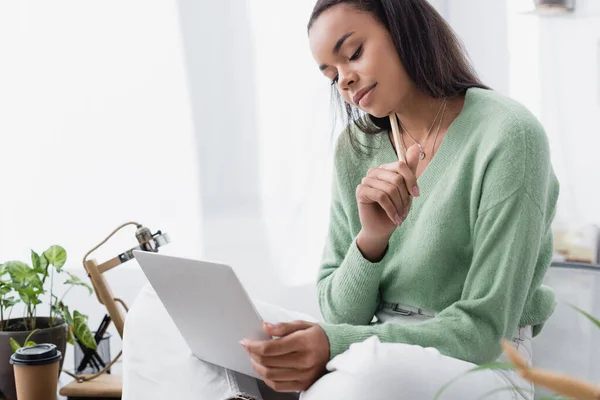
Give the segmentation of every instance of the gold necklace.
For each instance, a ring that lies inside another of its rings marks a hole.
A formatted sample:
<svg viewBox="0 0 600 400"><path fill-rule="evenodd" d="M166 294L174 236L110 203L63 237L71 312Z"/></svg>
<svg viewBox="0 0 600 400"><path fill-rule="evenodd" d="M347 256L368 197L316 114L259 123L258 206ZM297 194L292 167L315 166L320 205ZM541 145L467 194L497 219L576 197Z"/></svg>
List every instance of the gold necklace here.
<svg viewBox="0 0 600 400"><path fill-rule="evenodd" d="M426 155L423 149L423 146L426 142L431 133L436 120L439 115L443 105L447 102L445 98L442 104L441 104L435 117L424 139L422 144L416 141L413 137L403 125L396 113L396 117L398 118L399 125L403 132L407 134L418 147L420 151L419 158L422 161L426 156Z"/></svg>
<svg viewBox="0 0 600 400"><path fill-rule="evenodd" d="M440 120L438 124L438 126L436 134L434 138L433 144L431 150L431 154L432 154L431 158L433 158L435 149L435 145L437 140L438 134L439 136L440 129L444 116L447 103L445 98L443 105L443 108Z"/></svg>

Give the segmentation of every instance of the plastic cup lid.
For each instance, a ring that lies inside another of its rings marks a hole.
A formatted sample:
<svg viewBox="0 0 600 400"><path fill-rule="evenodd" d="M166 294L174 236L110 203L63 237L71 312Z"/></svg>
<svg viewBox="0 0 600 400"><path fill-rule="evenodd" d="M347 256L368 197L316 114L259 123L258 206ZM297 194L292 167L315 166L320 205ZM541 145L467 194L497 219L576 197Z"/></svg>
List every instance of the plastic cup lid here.
<svg viewBox="0 0 600 400"><path fill-rule="evenodd" d="M10 361L11 364L21 366L30 366L51 364L60 360L62 357L61 353L54 344L44 343L46 344L40 344L33 346L20 348L11 356Z"/></svg>

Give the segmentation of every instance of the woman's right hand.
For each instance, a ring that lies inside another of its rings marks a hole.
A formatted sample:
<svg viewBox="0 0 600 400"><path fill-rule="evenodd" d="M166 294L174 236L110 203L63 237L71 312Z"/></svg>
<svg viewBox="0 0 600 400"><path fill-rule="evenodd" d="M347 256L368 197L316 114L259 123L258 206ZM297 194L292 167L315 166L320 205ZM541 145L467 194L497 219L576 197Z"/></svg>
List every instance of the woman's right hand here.
<svg viewBox="0 0 600 400"><path fill-rule="evenodd" d="M407 216L411 205L411 196L419 196L416 173L420 150L414 145L407 149L407 163L400 161L382 165L378 168L371 168L356 189L356 196L362 229L359 235L359 248L367 258L380 258L375 254L379 248L382 254L389 239L396 228L400 226ZM368 257L366 253L370 253L371 257Z"/></svg>

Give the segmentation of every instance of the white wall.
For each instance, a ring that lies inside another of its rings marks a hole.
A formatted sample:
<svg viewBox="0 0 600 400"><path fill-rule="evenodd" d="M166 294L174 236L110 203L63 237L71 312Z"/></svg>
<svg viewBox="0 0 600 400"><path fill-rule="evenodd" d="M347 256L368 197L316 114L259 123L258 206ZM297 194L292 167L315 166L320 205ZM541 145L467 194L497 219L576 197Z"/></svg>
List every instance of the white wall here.
<svg viewBox="0 0 600 400"><path fill-rule="evenodd" d="M508 93L509 85L509 60L507 14L507 0L445 0L445 4L440 4L438 9L443 15L462 40L467 50L475 68L483 82L492 88L503 93Z"/></svg>
<svg viewBox="0 0 600 400"><path fill-rule="evenodd" d="M483 82L494 89L508 94L510 82L509 75L509 24L507 10L509 0L429 0L439 13L445 18L462 42L476 70Z"/></svg>
<svg viewBox="0 0 600 400"><path fill-rule="evenodd" d="M576 13L548 18L520 12L527 10L520 0L511 0L512 8L510 16L511 30L510 46L511 54L511 95L529 107L541 120L549 137L554 168L561 184L561 192L556 223L562 226L575 226L592 223L600 224L600 210L597 206L600 200L600 188L597 184L600 177L600 165L597 154L600 143L600 129L596 120L600 112L600 2L582 0L577 2Z"/></svg>
<svg viewBox="0 0 600 400"><path fill-rule="evenodd" d="M559 171L564 195L560 218L577 223L593 223L600 224L600 184L600 162L598 156L600 145L600 127L598 120L600 113L600 93L598 89L600 80L600 1L577 4L579 8L575 17L551 18L539 19L540 31L542 98L542 118L555 146L557 158L562 157L562 167Z"/></svg>
<svg viewBox="0 0 600 400"><path fill-rule="evenodd" d="M198 169L177 15L175 2L153 1L116 1L86 2L67 0L49 2L29 0L16 2L0 2L0 150L0 188L0 262L12 259L29 260L29 248L42 251L52 244L64 245L68 253L67 268L81 272L82 255L107 236L117 225L130 220L140 221L154 231L160 229L169 233L173 241L164 252L201 258L202 250ZM133 261L107 274L117 296L132 300L145 279ZM89 314L91 326L97 326L104 312L103 308L83 291L73 291L67 298L71 306ZM135 245L134 228L130 227L118 235L97 253L98 260L103 261ZM114 341L113 354L120 348L119 341Z"/></svg>
<svg viewBox="0 0 600 400"><path fill-rule="evenodd" d="M600 129L596 118L600 115L600 2L596 0L578 0L575 14L555 17L542 17L524 12L531 11L533 2L528 0L436 0L434 2L463 40L476 69L485 82L493 88L509 95L524 104L541 120L549 137L554 168L561 184L561 190L557 222L574 226L593 223L600 224L600 209L596 206L600 201L600 165L597 155L600 144Z"/></svg>

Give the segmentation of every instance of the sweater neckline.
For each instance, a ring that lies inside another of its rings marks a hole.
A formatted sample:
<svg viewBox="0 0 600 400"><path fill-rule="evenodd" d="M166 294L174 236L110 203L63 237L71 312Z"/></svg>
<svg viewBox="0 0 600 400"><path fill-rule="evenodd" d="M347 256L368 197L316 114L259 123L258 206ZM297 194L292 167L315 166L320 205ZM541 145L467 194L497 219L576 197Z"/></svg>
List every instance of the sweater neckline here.
<svg viewBox="0 0 600 400"><path fill-rule="evenodd" d="M469 120L468 116L473 102L474 88L468 88L465 94L465 98L462 110L451 123L437 151L434 155L429 164L417 180L421 194L421 196L430 192L439 178L450 165L457 154L466 136L469 125ZM397 161L397 155L389 138L389 134L386 131L385 138L385 147L391 162Z"/></svg>

